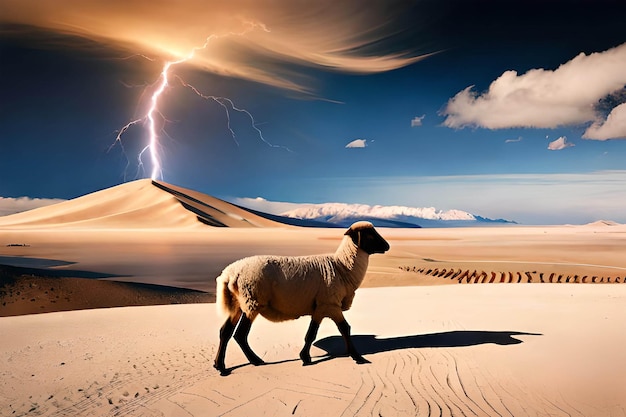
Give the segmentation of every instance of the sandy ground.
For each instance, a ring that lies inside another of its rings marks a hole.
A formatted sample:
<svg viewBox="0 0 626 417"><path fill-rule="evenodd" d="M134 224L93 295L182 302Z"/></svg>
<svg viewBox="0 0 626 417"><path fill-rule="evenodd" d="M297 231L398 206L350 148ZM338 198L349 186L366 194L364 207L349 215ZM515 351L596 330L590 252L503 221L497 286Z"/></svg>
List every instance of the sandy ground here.
<svg viewBox="0 0 626 417"><path fill-rule="evenodd" d="M52 268L70 277L91 277L174 286L210 292L214 292L214 279L226 265L239 258L257 254L298 255L332 252L339 243L343 229L302 229L298 228L244 229L207 228L180 231L176 229L99 230L93 229L60 231L54 230L4 230L0 229L0 264L29 267ZM593 277L624 281L626 267L626 225L614 226L574 226L443 229L381 229L382 233L392 246L386 255L371 257L369 272L364 286L422 285L429 283L442 284L452 280L414 272L421 268L485 272L491 278L491 272L521 273L526 281L526 272L534 272L535 283L543 272L546 282L551 274L563 275L563 283L568 276Z"/></svg>
<svg viewBox="0 0 626 417"><path fill-rule="evenodd" d="M254 324L250 343L270 365L250 367L235 343L229 346L227 365L234 368L230 376L221 378L211 366L218 339L219 321L213 304L115 308L0 318L0 415L166 415L330 415L626 416L626 356L623 352L626 336L622 315L626 299L626 284L539 283L459 285L458 280L425 274L428 268L518 272L523 271L577 275L624 276L626 236L623 226L524 228L380 230L393 246L387 254L372 256L364 287L358 291L353 309L347 313L358 347L373 363L360 366L342 355L343 345L332 322L324 322L314 351L319 363L303 368L297 358L308 323L306 319L276 325L260 319ZM338 244L342 230L290 229L210 229L203 231L138 230L134 231L1 231L0 258L5 262L42 268L92 283L110 279L156 283L212 291L214 277L231 260L256 253L303 254L330 251Z"/></svg>
<svg viewBox="0 0 626 417"><path fill-rule="evenodd" d="M357 346L372 363L358 366L349 357L341 357L342 343L331 321L324 321L313 352L315 365L303 368L297 356L308 323L306 319L278 324L259 319L251 332L250 343L269 364L259 367L249 366L235 343L229 346L226 364L234 368L232 374L222 378L211 366L218 339L218 322L213 304L117 308L0 318L2 340L0 382L0 415L206 416L231 415L386 416L390 415L565 416L626 416L626 355L622 354L626 340L622 314L626 296L626 286L537 284L521 285L490 285L360 289L348 318L352 325Z"/></svg>
<svg viewBox="0 0 626 417"><path fill-rule="evenodd" d="M212 303L216 276L231 261L253 254L302 255L335 251L344 230L270 227L259 220L202 195L162 189L143 180L14 218L0 218L0 264L27 269L0 269L0 416L215 416L219 415L388 416L626 416L626 330L622 316L626 301L626 225L610 225L444 229L379 229L392 246L388 254L372 256L367 276L346 316L352 327L356 346L372 363L359 366L343 354L343 343L331 321L323 321L316 344L314 366L302 367L298 357L309 321L305 319L277 324L260 319L253 325L249 343L269 364L259 367L249 366L235 342L229 345L226 362L233 372L222 378L212 367L221 322ZM42 314L10 316L26 306ZM199 304L173 305L191 294ZM206 223L241 224L230 228L206 227ZM131 304L137 307L101 308Z"/></svg>

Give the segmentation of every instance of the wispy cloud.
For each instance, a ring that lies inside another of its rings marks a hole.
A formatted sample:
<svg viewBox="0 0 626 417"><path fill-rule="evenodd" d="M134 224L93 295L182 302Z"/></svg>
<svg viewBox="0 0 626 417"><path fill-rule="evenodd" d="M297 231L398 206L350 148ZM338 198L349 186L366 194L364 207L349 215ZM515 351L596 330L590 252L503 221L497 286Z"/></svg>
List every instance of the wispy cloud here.
<svg viewBox="0 0 626 417"><path fill-rule="evenodd" d="M446 118L443 125L453 128L478 127L497 129L518 127L555 128L561 126L594 123L585 133L586 139L603 139L626 138L626 109L617 103L610 113L611 119L600 114L595 107L601 99L624 88L626 81L626 43L608 50L587 55L582 53L554 70L542 69L533 69L521 75L514 71L506 71L489 86L488 90L482 93L477 93L472 85L449 100L442 113Z"/></svg>
<svg viewBox="0 0 626 417"><path fill-rule="evenodd" d="M58 203L66 200L58 199L46 199L23 197L14 198L6 197L0 197L0 216L3 216L17 213L33 209Z"/></svg>
<svg viewBox="0 0 626 417"><path fill-rule="evenodd" d="M575 144L568 142L566 136L562 136L557 139L549 143L547 150L548 149L554 151L562 150L571 147L575 146Z"/></svg>
<svg viewBox="0 0 626 417"><path fill-rule="evenodd" d="M321 0L314 2L296 2L288 0L279 0L271 2L240 0L182 0L173 2L78 0L64 0L61 5L57 0L39 0L33 3L20 0L3 0L0 21L44 28L57 32L74 34L155 58L171 59L185 57L196 47L203 45L209 36L215 35L203 50L199 49L188 63L212 72L250 80L286 89L308 92L305 79L298 72L290 69L291 64L303 64L356 73L375 73L403 67L423 58L412 51L398 50L392 42L385 41L398 32L398 20L410 5L397 4L392 8L386 6L385 2L371 2L365 8L359 0L345 1ZM371 45L382 46L374 52Z"/></svg>
<svg viewBox="0 0 626 417"><path fill-rule="evenodd" d="M422 121L425 117L425 113L424 115L414 117L411 121L411 127L417 127L422 126Z"/></svg>
<svg viewBox="0 0 626 417"><path fill-rule="evenodd" d="M355 139L346 145L345 148L365 148L367 145L367 140L365 139Z"/></svg>

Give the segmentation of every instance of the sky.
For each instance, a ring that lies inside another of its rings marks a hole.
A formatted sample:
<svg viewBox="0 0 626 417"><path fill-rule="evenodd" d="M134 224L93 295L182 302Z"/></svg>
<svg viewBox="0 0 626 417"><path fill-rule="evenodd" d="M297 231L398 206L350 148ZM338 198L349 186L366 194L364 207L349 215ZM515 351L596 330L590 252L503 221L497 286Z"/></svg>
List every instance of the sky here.
<svg viewBox="0 0 626 417"><path fill-rule="evenodd" d="M208 1L0 0L0 177L0 201L27 204L30 199L69 199L135 179L155 177L170 183L226 199L261 197L271 201L301 203L338 202L464 210L484 217L509 219L524 224L581 224L603 219L626 223L626 61L625 2L601 0L485 1L459 0L389 1Z"/></svg>

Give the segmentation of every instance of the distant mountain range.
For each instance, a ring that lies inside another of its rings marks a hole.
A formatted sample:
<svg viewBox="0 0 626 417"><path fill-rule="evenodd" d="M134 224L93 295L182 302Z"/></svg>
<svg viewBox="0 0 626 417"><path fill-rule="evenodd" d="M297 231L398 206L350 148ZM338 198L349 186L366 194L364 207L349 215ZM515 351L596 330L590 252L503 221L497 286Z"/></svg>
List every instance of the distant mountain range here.
<svg viewBox="0 0 626 417"><path fill-rule="evenodd" d="M300 204L273 202L260 198L255 199L237 199L236 204L263 216L270 215L276 221L293 224L292 221L312 221L323 227L346 227L358 220L367 220L379 227L417 228L422 227L460 227L516 224L516 222L503 219L492 219L476 215L460 210L438 210L432 207L421 208L401 206L389 206L336 203L308 204Z"/></svg>

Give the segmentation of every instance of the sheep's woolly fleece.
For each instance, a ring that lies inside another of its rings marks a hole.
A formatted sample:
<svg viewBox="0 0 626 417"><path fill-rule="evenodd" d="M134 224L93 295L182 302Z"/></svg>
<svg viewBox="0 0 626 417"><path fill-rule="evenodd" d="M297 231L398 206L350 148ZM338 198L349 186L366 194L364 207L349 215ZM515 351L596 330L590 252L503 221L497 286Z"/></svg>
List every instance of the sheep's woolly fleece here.
<svg viewBox="0 0 626 417"><path fill-rule="evenodd" d="M251 320L259 313L271 321L280 321L294 319L304 315L313 314L316 306L325 305L341 306L342 311L350 308L355 291L361 283L367 269L369 255L358 248L349 235L345 236L334 254L315 255L295 257L281 256L255 256L242 259L228 266L217 279L217 308L226 315L232 315L240 308ZM373 229L372 224L365 222L357 222L349 230Z"/></svg>

